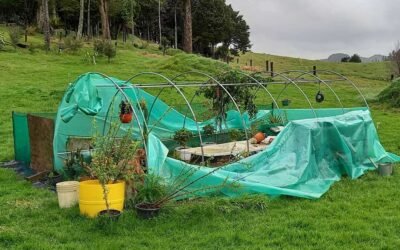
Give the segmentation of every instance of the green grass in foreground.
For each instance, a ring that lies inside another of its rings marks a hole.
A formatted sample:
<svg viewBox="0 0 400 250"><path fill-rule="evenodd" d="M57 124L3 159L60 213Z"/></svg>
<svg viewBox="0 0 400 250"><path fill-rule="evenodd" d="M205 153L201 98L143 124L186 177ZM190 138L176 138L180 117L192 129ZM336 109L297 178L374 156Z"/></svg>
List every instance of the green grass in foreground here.
<svg viewBox="0 0 400 250"><path fill-rule="evenodd" d="M77 207L65 210L58 209L56 195L48 190L37 190L10 170L0 169L0 249L52 249L56 248L73 249L199 249L235 248L246 249L283 248L292 249L398 249L400 245L400 220L398 192L400 185L400 174L396 171L393 177L385 178L379 177L375 172L371 172L357 180L344 179L336 184L319 200L309 200L283 197L271 200L262 197L234 200L211 198L183 203L165 210L160 217L149 221L137 220L133 211L126 211L118 223L111 229L105 227L97 220L91 220L80 216ZM12 110L27 112L44 112L55 111L67 85L79 75L88 71L98 71L123 79L141 71L155 71L164 73L169 76L192 69L215 73L226 67L218 62L192 55L161 56L159 51L153 47L144 50L134 49L130 46L119 45L117 56L110 65L104 58L99 59L97 66L83 63L83 51L75 55L38 52L34 54L21 50L0 52L0 161L9 160L13 157L10 114ZM274 57L277 70L310 68L315 63L319 69L334 69L351 77L371 99L387 85L384 64L357 65L326 63L309 61L291 58ZM399 111L373 103L372 112L383 145L389 151L400 155ZM343 97L345 105L359 105L362 99L341 85L334 89ZM294 88L288 91L295 105L305 105ZM170 93L165 96L169 103L183 102ZM304 88L311 100L315 94L315 87ZM326 94L328 104L337 105L334 99ZM261 63L265 55L251 54L245 56L258 56ZM275 95L281 90L271 86L271 90ZM267 210L260 209L259 203L266 204ZM266 100L261 97L257 101L262 104ZM39 41L37 37L32 37L32 41Z"/></svg>

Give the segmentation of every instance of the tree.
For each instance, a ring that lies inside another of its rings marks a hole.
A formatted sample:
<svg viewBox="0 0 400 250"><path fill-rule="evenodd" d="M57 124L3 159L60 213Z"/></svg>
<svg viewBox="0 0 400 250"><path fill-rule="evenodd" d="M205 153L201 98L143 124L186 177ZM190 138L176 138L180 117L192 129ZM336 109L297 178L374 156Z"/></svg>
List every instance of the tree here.
<svg viewBox="0 0 400 250"><path fill-rule="evenodd" d="M84 16L84 0L80 0L80 10L79 21L77 34L76 38L79 39L81 39L82 35L83 28Z"/></svg>
<svg viewBox="0 0 400 250"><path fill-rule="evenodd" d="M99 0L99 9L101 20L102 29L102 33L103 39L110 40L111 38L110 32L109 17L109 0Z"/></svg>
<svg viewBox="0 0 400 250"><path fill-rule="evenodd" d="M400 75L400 41L398 42L397 43L395 48L389 55L389 60L391 61L392 69L393 73L397 75Z"/></svg>
<svg viewBox="0 0 400 250"><path fill-rule="evenodd" d="M50 32L49 15L48 0L42 0L42 11L43 29L45 45L45 48L48 52L50 49Z"/></svg>
<svg viewBox="0 0 400 250"><path fill-rule="evenodd" d="M183 50L188 53L192 53L193 49L192 40L192 21L191 4L191 0L183 0L184 15L183 36Z"/></svg>
<svg viewBox="0 0 400 250"><path fill-rule="evenodd" d="M348 56L344 57L341 59L341 62L349 62L350 57L346 57Z"/></svg>
<svg viewBox="0 0 400 250"><path fill-rule="evenodd" d="M357 63L361 63L361 59L359 55L358 54L354 54L354 55L350 57L349 62Z"/></svg>

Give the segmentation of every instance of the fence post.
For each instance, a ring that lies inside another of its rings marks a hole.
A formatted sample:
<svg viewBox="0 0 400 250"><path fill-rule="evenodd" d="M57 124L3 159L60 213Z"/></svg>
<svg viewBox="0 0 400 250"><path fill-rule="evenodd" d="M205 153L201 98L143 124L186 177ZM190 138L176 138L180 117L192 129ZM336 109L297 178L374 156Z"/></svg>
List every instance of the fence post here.
<svg viewBox="0 0 400 250"><path fill-rule="evenodd" d="M250 67L252 70L252 59L250 59Z"/></svg>
<svg viewBox="0 0 400 250"><path fill-rule="evenodd" d="M274 75L274 70L273 65L274 65L272 61L270 63L271 77L275 76Z"/></svg>
<svg viewBox="0 0 400 250"><path fill-rule="evenodd" d="M267 59L265 62L266 72L270 71L269 70L269 62Z"/></svg>
<svg viewBox="0 0 400 250"><path fill-rule="evenodd" d="M317 72L316 71L316 66L314 64L313 69L313 75L317 76L316 75Z"/></svg>

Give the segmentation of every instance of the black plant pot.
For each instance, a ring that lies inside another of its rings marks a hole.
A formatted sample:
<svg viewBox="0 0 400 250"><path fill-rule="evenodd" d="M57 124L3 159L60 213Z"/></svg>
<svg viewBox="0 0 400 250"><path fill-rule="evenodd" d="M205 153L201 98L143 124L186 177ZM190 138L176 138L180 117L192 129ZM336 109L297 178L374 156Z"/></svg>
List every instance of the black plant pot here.
<svg viewBox="0 0 400 250"><path fill-rule="evenodd" d="M138 217L145 219L149 219L155 217L159 214L160 207L156 207L152 204L146 203L142 203L135 205L135 207Z"/></svg>
<svg viewBox="0 0 400 250"><path fill-rule="evenodd" d="M117 221L119 218L122 212L118 210L112 209L108 210L103 210L99 212L99 216L104 218L108 218L113 221Z"/></svg>

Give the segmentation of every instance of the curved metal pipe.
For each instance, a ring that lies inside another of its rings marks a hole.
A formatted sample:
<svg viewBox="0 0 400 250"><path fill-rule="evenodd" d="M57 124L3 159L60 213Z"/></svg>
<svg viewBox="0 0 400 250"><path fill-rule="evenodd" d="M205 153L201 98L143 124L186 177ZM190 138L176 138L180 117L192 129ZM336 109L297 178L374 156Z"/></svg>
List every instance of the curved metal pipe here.
<svg viewBox="0 0 400 250"><path fill-rule="evenodd" d="M257 94L257 92L260 87L265 91L266 91L271 98L276 107L280 110L280 108L278 104L273 96L266 87L262 84L255 78L250 75L245 73L241 71L238 71L236 72L247 77L251 79L257 83L258 87L258 88L255 93L253 97ZM223 75L229 72L230 71L227 71L222 74Z"/></svg>
<svg viewBox="0 0 400 250"><path fill-rule="evenodd" d="M319 118L318 117L311 103L311 102L307 96L301 88L291 79L287 77L283 74L281 73L273 72L273 75L271 78L277 77L278 76L283 78L289 82L289 85L291 83L300 91L305 98L309 105L315 117L315 118ZM264 72L254 72L257 73L272 73L271 71L266 71ZM288 85L288 83L285 83L285 86Z"/></svg>
<svg viewBox="0 0 400 250"><path fill-rule="evenodd" d="M234 99L227 89L218 81L213 77L205 73L197 71L188 71L177 75L172 78L174 80L184 75L189 74L196 74L204 76L208 78L208 80L212 80L227 93L229 97L233 103L241 118L243 128L245 133L247 150L248 154L250 153L249 139L246 127L246 123L235 100ZM207 84L207 82L205 82L202 86Z"/></svg>
<svg viewBox="0 0 400 250"><path fill-rule="evenodd" d="M351 84L357 91L361 97L362 97L365 104L368 109L369 109L369 106L365 97L363 94L354 82L349 79L343 75L339 73L333 71L327 70L318 70L315 72L329 73L340 77L344 80L345 80Z"/></svg>
<svg viewBox="0 0 400 250"><path fill-rule="evenodd" d="M180 89L175 84L175 83L168 78L161 74L153 72L142 72L133 76L126 81L125 84L140 76L147 75L153 75L161 78L165 80L166 82L174 87L182 97L186 103L193 116L196 126L199 137L201 150L202 154L202 162L204 162L204 154L203 143L201 134L196 116L191 106L186 97ZM141 111L142 113L143 115L143 111Z"/></svg>
<svg viewBox="0 0 400 250"><path fill-rule="evenodd" d="M140 124L140 122L131 102L130 99L119 85L112 79L106 75L102 73L96 72L90 72L89 74L96 74L112 82L117 89L117 91L113 98L114 99L119 91L127 101L132 108L133 112L135 118L138 123L138 127L140 131L142 139L144 140L145 137L144 136L143 130ZM111 103L113 103L113 99L107 109L107 110L104 122L103 130L103 134L104 134L105 128L105 124L106 124L109 113ZM144 148L147 154L147 147L145 142L144 144Z"/></svg>
<svg viewBox="0 0 400 250"><path fill-rule="evenodd" d="M283 74L292 73L303 73L299 75L294 79L292 80L296 81L299 78L305 75L307 75L311 76L315 78L320 82L321 82L327 86L334 95L338 101L341 106L341 107L343 114L345 113L344 106L336 92L323 80L319 77L311 73L314 71L308 71L310 72L299 70L288 70L290 71L279 72ZM286 87L286 84L285 87L278 96L278 99Z"/></svg>

